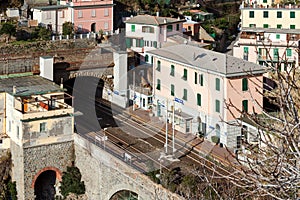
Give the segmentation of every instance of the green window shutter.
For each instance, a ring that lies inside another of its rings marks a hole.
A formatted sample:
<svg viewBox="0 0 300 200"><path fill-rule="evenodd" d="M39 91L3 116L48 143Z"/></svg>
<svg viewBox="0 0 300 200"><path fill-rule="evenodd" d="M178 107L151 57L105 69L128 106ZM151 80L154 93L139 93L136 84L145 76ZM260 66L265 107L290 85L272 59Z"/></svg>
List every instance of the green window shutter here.
<svg viewBox="0 0 300 200"><path fill-rule="evenodd" d="M156 89L159 90L161 89L161 83L160 79L157 79L157 85Z"/></svg>
<svg viewBox="0 0 300 200"><path fill-rule="evenodd" d="M281 11L277 11L277 18L282 18L282 12Z"/></svg>
<svg viewBox="0 0 300 200"><path fill-rule="evenodd" d="M244 53L248 53L249 51L249 47L244 47Z"/></svg>
<svg viewBox="0 0 300 200"><path fill-rule="evenodd" d="M215 81L216 85L216 90L219 91L220 91L220 79L218 78L216 78L216 83Z"/></svg>
<svg viewBox="0 0 300 200"><path fill-rule="evenodd" d="M295 29L296 28L295 25L290 25L290 29Z"/></svg>
<svg viewBox="0 0 300 200"><path fill-rule="evenodd" d="M187 89L184 89L183 94L183 100L187 100Z"/></svg>
<svg viewBox="0 0 300 200"><path fill-rule="evenodd" d="M273 55L274 59L278 59L279 55L278 50L278 48L274 48L273 53Z"/></svg>
<svg viewBox="0 0 300 200"><path fill-rule="evenodd" d="M161 63L158 59L157 63L157 67L156 70L159 71L161 70Z"/></svg>
<svg viewBox="0 0 300 200"><path fill-rule="evenodd" d="M131 25L131 32L135 32L135 25Z"/></svg>
<svg viewBox="0 0 300 200"><path fill-rule="evenodd" d="M267 3L267 0L263 0L263 3Z"/></svg>
<svg viewBox="0 0 300 200"><path fill-rule="evenodd" d="M248 100L243 100L242 103L242 110L246 112L248 112Z"/></svg>
<svg viewBox="0 0 300 200"><path fill-rule="evenodd" d="M195 73L195 78L194 83L197 84L198 80L197 81L198 75L196 71Z"/></svg>
<svg viewBox="0 0 300 200"><path fill-rule="evenodd" d="M153 41L153 45L156 49L157 47L157 41Z"/></svg>
<svg viewBox="0 0 300 200"><path fill-rule="evenodd" d="M184 73L183 78L185 80L187 80L187 69L184 69Z"/></svg>
<svg viewBox="0 0 300 200"><path fill-rule="evenodd" d="M280 29L282 28L282 24L277 24L277 28Z"/></svg>
<svg viewBox="0 0 300 200"><path fill-rule="evenodd" d="M144 40L142 38L140 41L140 47L144 47Z"/></svg>
<svg viewBox="0 0 300 200"><path fill-rule="evenodd" d="M145 55L145 62L148 62L149 60L149 56L147 55Z"/></svg>
<svg viewBox="0 0 300 200"><path fill-rule="evenodd" d="M247 78L243 78L242 81L242 91L247 91L248 89L248 79Z"/></svg>
<svg viewBox="0 0 300 200"><path fill-rule="evenodd" d="M171 65L171 70L170 75L173 76L175 75L175 66L173 65Z"/></svg>
<svg viewBox="0 0 300 200"><path fill-rule="evenodd" d="M280 39L280 34L276 34L276 39Z"/></svg>
<svg viewBox="0 0 300 200"><path fill-rule="evenodd" d="M203 74L200 74L199 79L200 79L199 82L200 82L200 86L203 86Z"/></svg>
<svg viewBox="0 0 300 200"><path fill-rule="evenodd" d="M295 18L295 13L296 12L292 11L290 13L290 18Z"/></svg>
<svg viewBox="0 0 300 200"><path fill-rule="evenodd" d="M288 57L292 56L292 50L290 49L286 49L286 54Z"/></svg>
<svg viewBox="0 0 300 200"><path fill-rule="evenodd" d="M175 96L175 87L172 83L171 86L171 96Z"/></svg>
<svg viewBox="0 0 300 200"><path fill-rule="evenodd" d="M217 100L215 102L215 111L219 113L220 113L220 102L221 101Z"/></svg>
<svg viewBox="0 0 300 200"><path fill-rule="evenodd" d="M263 28L268 28L270 26L267 24L263 24Z"/></svg>
<svg viewBox="0 0 300 200"><path fill-rule="evenodd" d="M201 106L201 94L198 93L197 96L197 105L200 106Z"/></svg>
<svg viewBox="0 0 300 200"><path fill-rule="evenodd" d="M249 18L254 18L254 11L249 11Z"/></svg>
<svg viewBox="0 0 300 200"><path fill-rule="evenodd" d="M268 16L268 11L263 11L263 16L264 18L268 18L269 14Z"/></svg>
<svg viewBox="0 0 300 200"><path fill-rule="evenodd" d="M173 25L167 25L167 32L169 32L173 31Z"/></svg>
<svg viewBox="0 0 300 200"><path fill-rule="evenodd" d="M255 28L256 26L256 24L249 24L249 27Z"/></svg>
<svg viewBox="0 0 300 200"><path fill-rule="evenodd" d="M136 39L136 47L140 47L140 40L138 39Z"/></svg>
<svg viewBox="0 0 300 200"><path fill-rule="evenodd" d="M126 48L130 48L131 46L131 39L130 38L126 38L125 42L126 44Z"/></svg>

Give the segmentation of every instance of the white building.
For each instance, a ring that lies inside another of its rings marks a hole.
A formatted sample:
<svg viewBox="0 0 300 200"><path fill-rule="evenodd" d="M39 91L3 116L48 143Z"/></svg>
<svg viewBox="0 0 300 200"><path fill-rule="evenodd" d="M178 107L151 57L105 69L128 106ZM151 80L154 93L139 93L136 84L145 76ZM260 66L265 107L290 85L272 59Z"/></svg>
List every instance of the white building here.
<svg viewBox="0 0 300 200"><path fill-rule="evenodd" d="M175 117L175 129L185 133L201 134L210 140L212 136L218 138L222 144L231 147L236 147L238 138L241 133L231 132L232 127L225 123L232 121L240 117L242 111L253 113L253 107L258 114L260 111L258 104L262 105L263 98L260 92L262 92L264 68L256 64L223 54L188 45L177 45L146 52L155 59L153 59L153 110L155 115L166 118L167 108L168 112L167 116L170 122L172 121L172 112L174 109ZM236 108L227 109L226 104L231 104Z"/></svg>

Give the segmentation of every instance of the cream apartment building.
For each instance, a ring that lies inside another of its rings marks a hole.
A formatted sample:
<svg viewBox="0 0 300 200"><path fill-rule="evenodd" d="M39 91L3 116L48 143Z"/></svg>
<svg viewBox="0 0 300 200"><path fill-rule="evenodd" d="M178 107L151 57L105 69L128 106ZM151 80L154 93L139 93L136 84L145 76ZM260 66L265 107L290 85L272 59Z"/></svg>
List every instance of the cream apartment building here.
<svg viewBox="0 0 300 200"><path fill-rule="evenodd" d="M175 115L175 129L185 133L201 134L210 140L212 136L217 136L222 144L231 147L236 147L237 143L237 138L241 133L231 132L231 127L224 122L233 121L240 116L242 111L252 113L254 108L257 113L260 113L258 104L262 105L263 98L258 92L262 92L264 67L238 58L192 46L186 45L177 45L147 52L153 58L153 111L155 115L164 118L168 117L170 123L172 120L173 108ZM226 103L232 103L236 108L227 109Z"/></svg>
<svg viewBox="0 0 300 200"><path fill-rule="evenodd" d="M162 44L166 42L168 37L183 32L183 22L185 22L185 19L174 18L145 15L138 15L131 18L125 21L126 27L126 34L125 32L126 40L126 44L127 48L131 48L134 51L144 55L144 52L158 48L162 47Z"/></svg>

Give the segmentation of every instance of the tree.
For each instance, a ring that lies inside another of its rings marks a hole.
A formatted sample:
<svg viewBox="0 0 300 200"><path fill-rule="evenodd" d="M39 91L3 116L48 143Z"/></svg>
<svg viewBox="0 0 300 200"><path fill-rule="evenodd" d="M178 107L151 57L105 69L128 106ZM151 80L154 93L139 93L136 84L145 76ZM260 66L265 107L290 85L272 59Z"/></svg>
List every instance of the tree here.
<svg viewBox="0 0 300 200"><path fill-rule="evenodd" d="M279 109L269 113L261 104L262 115L255 114L251 115L245 112L240 111L242 118L252 124L253 127L257 127L257 131L251 131L242 125L239 120L238 124L247 137L254 135L258 144L249 143L245 138L243 145L245 149L244 153L236 158L240 166L238 171L239 175L239 179L228 176L228 179L241 188L245 189L252 198L281 199L295 199L299 198L300 181L300 127L299 113L300 115L300 95L299 91L300 87L300 72L295 63L288 63L286 56L286 52L274 58L270 53L274 46L265 44L268 60L272 60L268 64L269 77L276 84L272 85L264 83L264 93L261 94ZM239 109L231 103L228 103L228 109ZM283 72L282 67L286 68Z"/></svg>
<svg viewBox="0 0 300 200"><path fill-rule="evenodd" d="M73 193L77 195L84 194L85 192L85 186L83 181L81 181L81 174L78 168L76 167L67 167L67 171L63 173L61 185L60 187L61 193L64 197L68 196L68 194Z"/></svg>
<svg viewBox="0 0 300 200"><path fill-rule="evenodd" d="M63 24L63 35L70 35L74 34L74 25L70 22L66 22L64 23Z"/></svg>
<svg viewBox="0 0 300 200"><path fill-rule="evenodd" d="M48 29L44 27L39 27L39 31L38 34L39 38L41 38L43 40L49 40L51 36L51 30Z"/></svg>
<svg viewBox="0 0 300 200"><path fill-rule="evenodd" d="M11 36L15 34L16 32L16 25L15 25L11 23L7 22L3 24L0 30L0 34L7 34L8 36L8 41L10 40Z"/></svg>

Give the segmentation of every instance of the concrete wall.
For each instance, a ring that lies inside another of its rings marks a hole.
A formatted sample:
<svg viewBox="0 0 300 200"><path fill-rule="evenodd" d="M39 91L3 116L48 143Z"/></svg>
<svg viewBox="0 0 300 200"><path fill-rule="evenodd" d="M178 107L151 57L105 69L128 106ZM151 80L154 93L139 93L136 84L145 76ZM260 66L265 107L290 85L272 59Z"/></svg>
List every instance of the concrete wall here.
<svg viewBox="0 0 300 200"><path fill-rule="evenodd" d="M175 200L184 199L165 189L160 185L153 183L149 178L133 169L128 165L122 161L114 157L88 141L76 134L74 139L76 159L75 162L76 166L80 169L84 183L85 181L86 193L89 199L108 200L117 192L124 189L132 191L139 195L138 199L141 200Z"/></svg>

